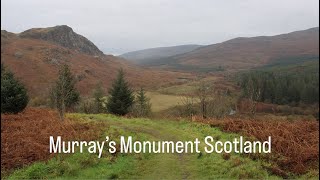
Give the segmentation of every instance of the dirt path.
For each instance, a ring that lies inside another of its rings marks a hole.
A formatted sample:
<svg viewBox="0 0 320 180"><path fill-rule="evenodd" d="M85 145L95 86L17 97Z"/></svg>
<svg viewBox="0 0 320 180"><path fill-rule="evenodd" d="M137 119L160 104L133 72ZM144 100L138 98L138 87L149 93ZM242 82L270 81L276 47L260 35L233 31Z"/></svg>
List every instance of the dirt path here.
<svg viewBox="0 0 320 180"><path fill-rule="evenodd" d="M142 164L146 167L145 172L149 172L142 175L141 179L148 179L152 178L161 179L170 179L177 176L178 179L187 179L190 174L184 167L186 165L185 154L181 153L181 154L176 153L172 154L164 154L157 156L159 157L153 156L154 159L149 161L149 163ZM119 122L110 122L110 125L123 129L127 131L138 133L142 133L147 134L159 140L170 140L175 142L179 140L178 134L170 132L166 132L166 129L159 127L147 127L142 124L135 126L130 125L132 124L127 124ZM172 171L171 167L179 168ZM174 172L175 176L171 174L167 172ZM180 175L176 173L180 171Z"/></svg>
<svg viewBox="0 0 320 180"><path fill-rule="evenodd" d="M146 161L138 161L136 165L138 173L134 175L135 178L142 179L194 179L204 175L209 178L231 178L232 176L248 178L253 177L269 176L267 172L261 168L259 162L255 162L250 159L237 156L236 157L224 160L221 154L197 154L183 153L181 154L175 153L173 154L152 154ZM119 130L121 129L127 132L133 133L136 136L142 133L148 136L148 140L169 140L173 141L194 140L194 138L200 138L210 135L214 137L226 138L230 139L233 135L226 134L216 129L211 128L207 126L160 120L142 120L120 121L113 121L109 119L108 122L114 128ZM230 175L230 168L237 169L234 173ZM244 163L249 162L246 170ZM258 176L254 171L262 173ZM254 165L259 168L254 169Z"/></svg>

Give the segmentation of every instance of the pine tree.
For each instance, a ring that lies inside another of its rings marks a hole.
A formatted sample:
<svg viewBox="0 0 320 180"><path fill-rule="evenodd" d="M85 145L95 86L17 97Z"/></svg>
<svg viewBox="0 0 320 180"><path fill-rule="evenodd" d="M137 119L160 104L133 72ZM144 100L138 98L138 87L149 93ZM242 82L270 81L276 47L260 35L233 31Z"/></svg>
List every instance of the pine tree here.
<svg viewBox="0 0 320 180"><path fill-rule="evenodd" d="M118 74L116 79L113 83L111 88L109 91L109 96L107 104L107 109L110 113L118 115L124 115L128 113L133 104L134 99L132 90L131 89L125 79L124 71L121 68L118 72Z"/></svg>
<svg viewBox="0 0 320 180"><path fill-rule="evenodd" d="M26 88L14 77L14 74L6 69L5 68L3 64L1 64L1 113L16 113L20 112L24 110L28 103L29 99Z"/></svg>
<svg viewBox="0 0 320 180"><path fill-rule="evenodd" d="M143 88L140 88L140 89L137 94L134 109L134 114L139 117L144 117L149 116L151 112L151 107L150 100L147 96L146 98L145 92Z"/></svg>
<svg viewBox="0 0 320 180"><path fill-rule="evenodd" d="M58 79L52 89L51 94L51 99L53 102L53 104L57 109L59 113L60 119L63 120L66 109L66 108L70 108L79 102L80 97L79 93L76 89L75 87L76 81L70 70L68 65L62 65L59 70L59 75Z"/></svg>
<svg viewBox="0 0 320 180"><path fill-rule="evenodd" d="M100 113L104 112L103 102L103 98L105 94L101 83L100 81L96 86L96 87L93 93L94 103L94 109L95 113Z"/></svg>

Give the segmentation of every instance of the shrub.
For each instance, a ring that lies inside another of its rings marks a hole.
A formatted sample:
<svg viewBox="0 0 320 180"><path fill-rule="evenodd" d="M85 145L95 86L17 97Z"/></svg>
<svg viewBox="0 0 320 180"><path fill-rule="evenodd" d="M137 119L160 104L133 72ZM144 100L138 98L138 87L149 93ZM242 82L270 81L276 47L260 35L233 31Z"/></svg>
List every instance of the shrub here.
<svg viewBox="0 0 320 180"><path fill-rule="evenodd" d="M34 107L47 107L49 104L48 99L44 97L35 97L31 99L30 100L29 106Z"/></svg>
<svg viewBox="0 0 320 180"><path fill-rule="evenodd" d="M76 112L80 113L93 114L95 111L94 104L93 100L89 99L84 99L82 98L78 105L76 107Z"/></svg>
<svg viewBox="0 0 320 180"><path fill-rule="evenodd" d="M278 107L277 105L277 110L282 113L287 114L294 114L293 110L290 106L286 105L279 105Z"/></svg>
<svg viewBox="0 0 320 180"><path fill-rule="evenodd" d="M200 114L200 108L198 106L197 99L191 96L186 96L181 98L181 106L176 106L176 108L178 111L178 115L182 117L193 117L191 116L196 115Z"/></svg>

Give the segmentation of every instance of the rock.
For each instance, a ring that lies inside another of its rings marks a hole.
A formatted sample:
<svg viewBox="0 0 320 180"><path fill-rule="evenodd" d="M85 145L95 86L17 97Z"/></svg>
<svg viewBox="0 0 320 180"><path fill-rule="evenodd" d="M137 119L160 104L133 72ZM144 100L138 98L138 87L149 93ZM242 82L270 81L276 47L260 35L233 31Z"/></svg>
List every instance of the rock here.
<svg viewBox="0 0 320 180"><path fill-rule="evenodd" d="M65 49L66 48L53 48L51 49L43 49L42 53L44 54L44 61L49 62L49 63L58 65L62 62L66 62L71 56L72 55L70 51Z"/></svg>
<svg viewBox="0 0 320 180"><path fill-rule="evenodd" d="M86 38L74 32L73 29L68 26L64 25L60 25L62 26L58 26L46 28L35 28L27 30L19 34L19 37L24 38L28 38L39 39L52 42L60 45L67 48L75 50L80 52L85 53L90 55L99 56L103 55L103 52L98 49L93 43Z"/></svg>
<svg viewBox="0 0 320 180"><path fill-rule="evenodd" d="M59 65L59 60L54 58L53 57L50 61L51 64L54 64Z"/></svg>
<svg viewBox="0 0 320 180"><path fill-rule="evenodd" d="M19 51L18 51L14 53L14 56L18 59L20 59L23 55L23 53Z"/></svg>

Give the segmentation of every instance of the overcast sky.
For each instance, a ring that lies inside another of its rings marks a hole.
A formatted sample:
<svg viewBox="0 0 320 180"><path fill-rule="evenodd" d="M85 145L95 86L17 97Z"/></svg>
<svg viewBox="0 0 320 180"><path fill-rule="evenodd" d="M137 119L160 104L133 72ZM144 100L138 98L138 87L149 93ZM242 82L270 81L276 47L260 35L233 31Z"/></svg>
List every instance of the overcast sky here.
<svg viewBox="0 0 320 180"><path fill-rule="evenodd" d="M74 31L88 38L107 54L120 54L125 52L154 47L169 46L187 44L211 44L220 42L240 36L274 35L293 31L306 29L319 26L319 0L85 0L1 0L1 29L17 33L33 27L48 27L58 25L67 25L73 28Z"/></svg>

